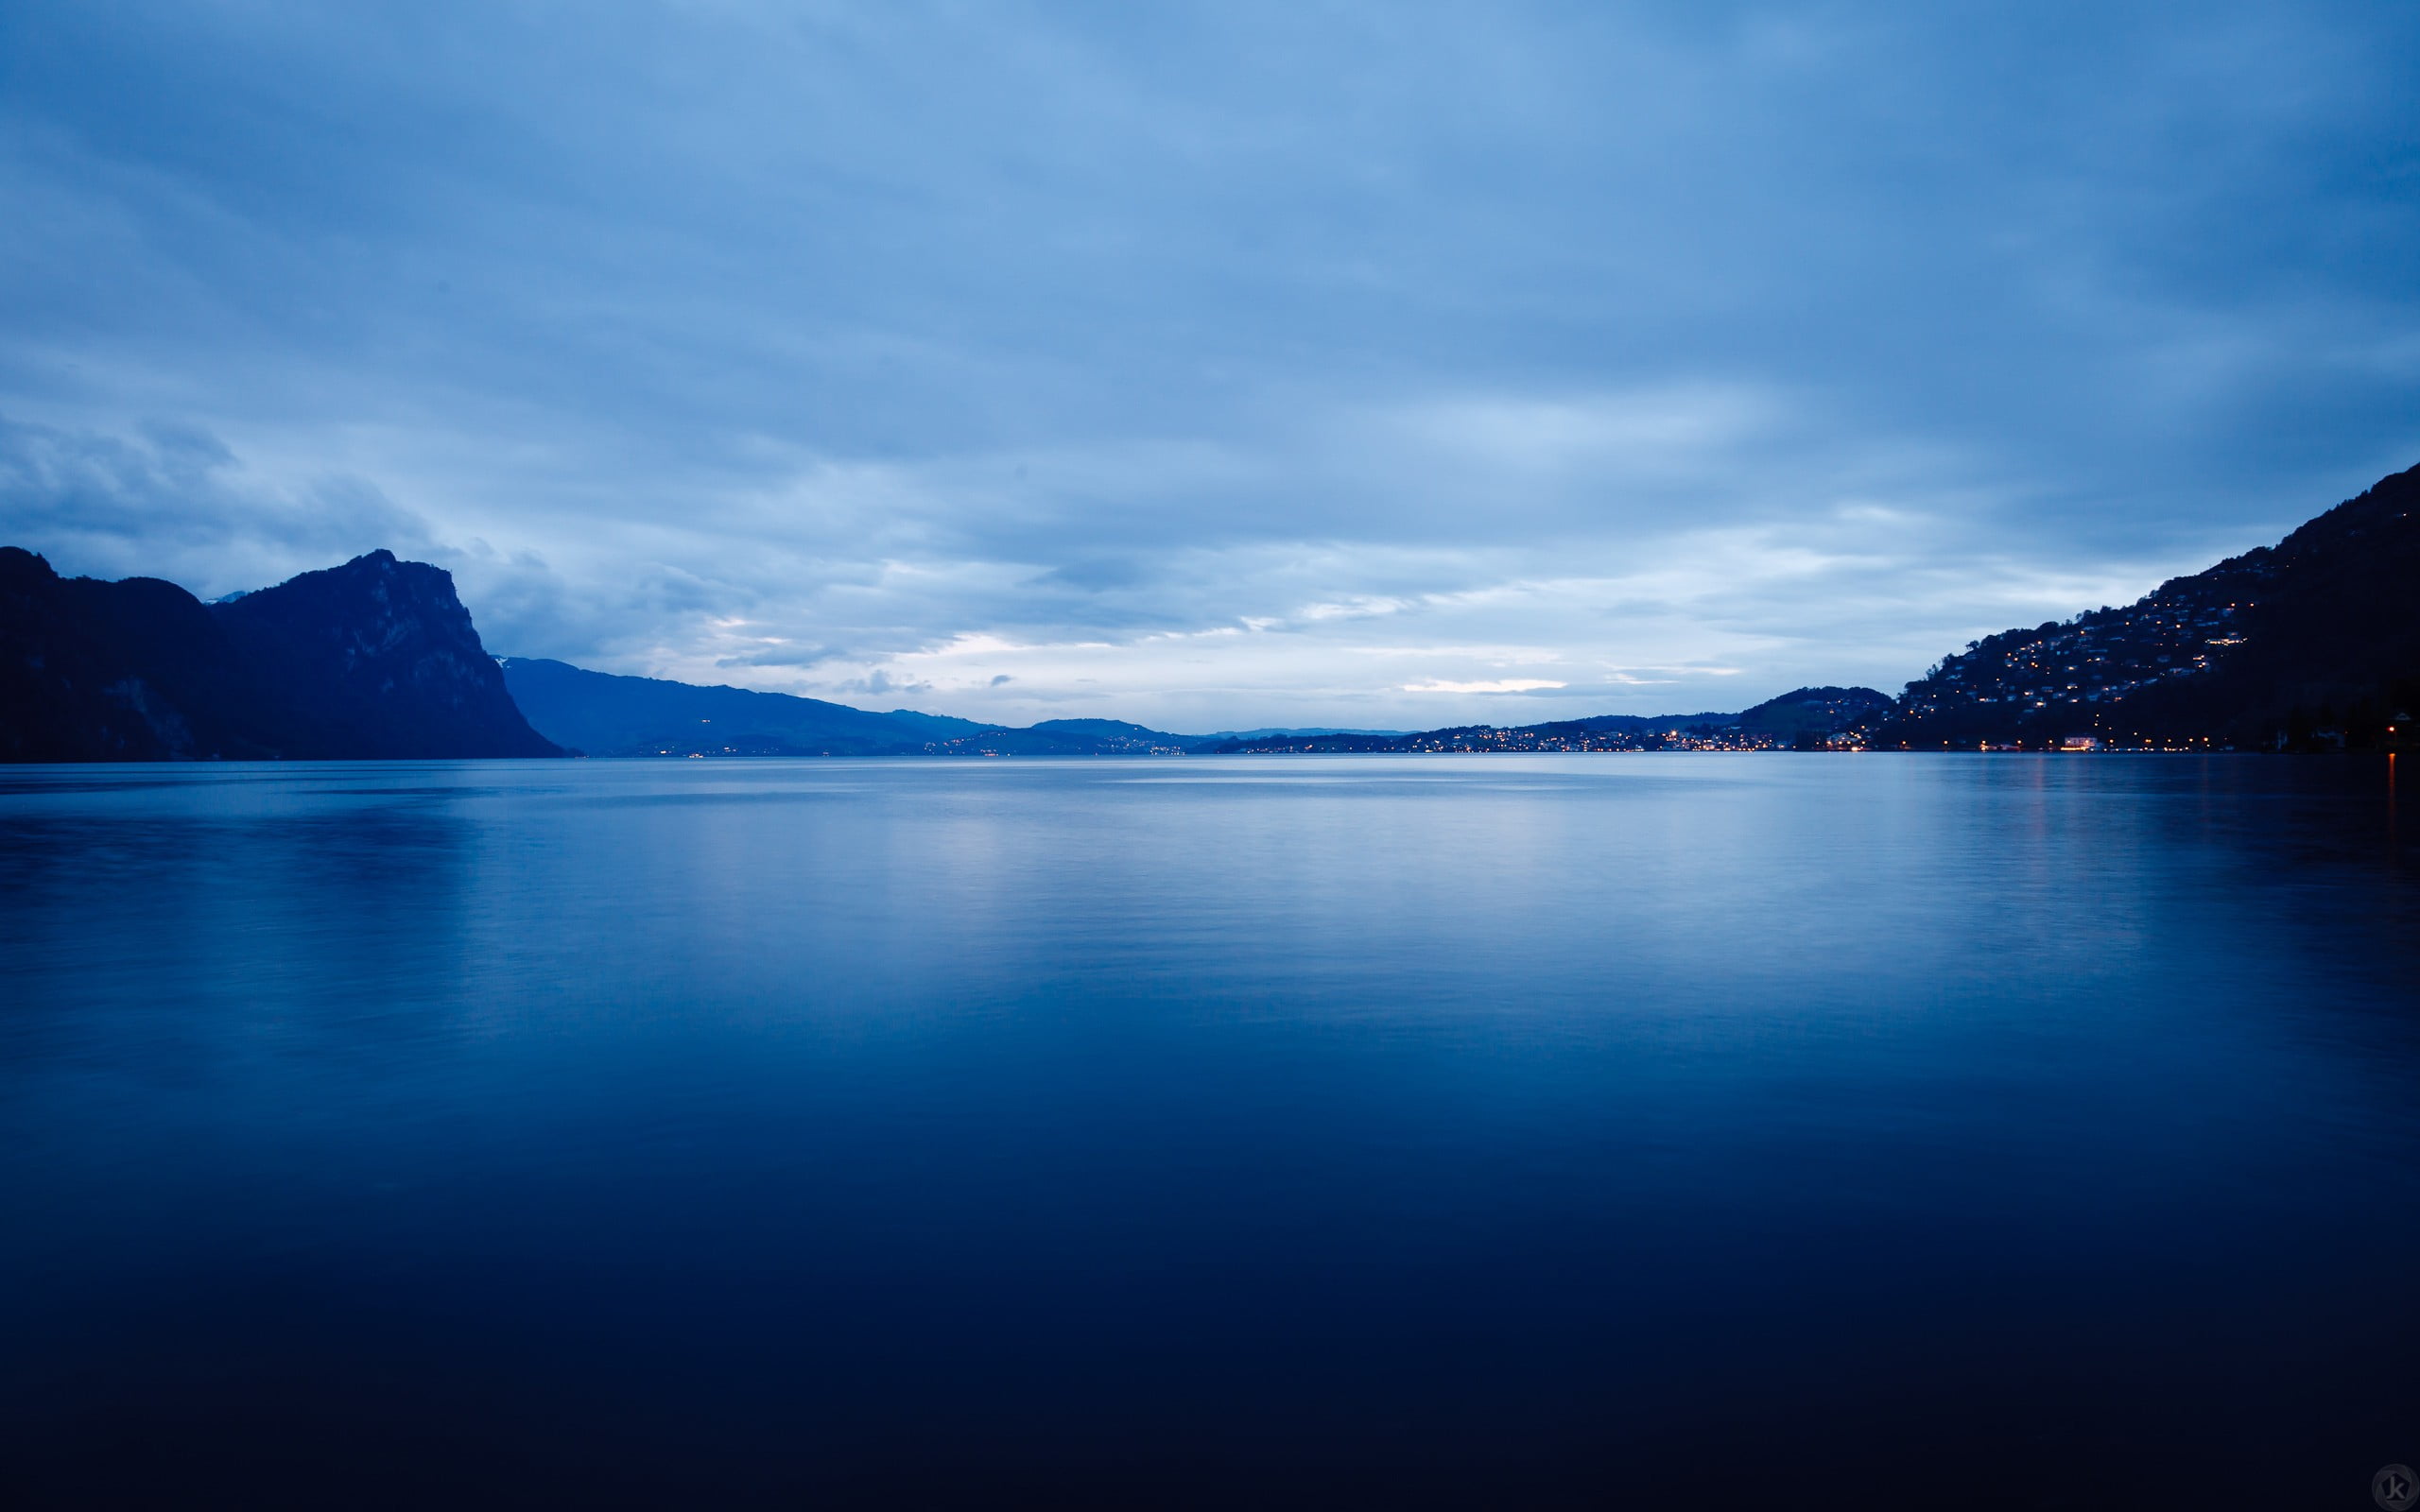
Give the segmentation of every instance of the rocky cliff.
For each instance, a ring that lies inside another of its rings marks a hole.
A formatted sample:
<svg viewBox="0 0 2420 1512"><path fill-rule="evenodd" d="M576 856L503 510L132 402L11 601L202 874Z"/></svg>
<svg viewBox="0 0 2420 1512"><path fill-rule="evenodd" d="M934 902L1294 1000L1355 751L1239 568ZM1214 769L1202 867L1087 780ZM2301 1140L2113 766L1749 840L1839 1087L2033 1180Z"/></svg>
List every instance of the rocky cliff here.
<svg viewBox="0 0 2420 1512"><path fill-rule="evenodd" d="M60 577L42 557L15 548L0 548L0 760L26 762L228 759L312 760L551 756L562 753L524 720L444 571L378 551L231 601L206 606L178 586L147 577L113 582Z"/></svg>

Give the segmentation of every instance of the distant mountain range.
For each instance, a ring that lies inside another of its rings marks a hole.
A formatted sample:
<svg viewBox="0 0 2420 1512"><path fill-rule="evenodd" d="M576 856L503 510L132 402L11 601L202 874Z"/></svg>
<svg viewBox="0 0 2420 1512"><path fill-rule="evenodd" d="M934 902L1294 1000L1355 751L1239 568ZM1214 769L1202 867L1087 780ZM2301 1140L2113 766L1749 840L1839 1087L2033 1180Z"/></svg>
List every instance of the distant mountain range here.
<svg viewBox="0 0 2420 1512"><path fill-rule="evenodd" d="M1135 755L1182 753L1232 742L1337 734L1395 736L1401 732L1269 729L1187 736L1110 719L1056 719L1021 729L901 710L874 713L803 696L592 672L553 660L501 658L507 686L532 724L567 747L595 756Z"/></svg>
<svg viewBox="0 0 2420 1512"><path fill-rule="evenodd" d="M141 577L116 582L62 578L37 554L0 546L0 761L31 762L222 759L370 759L552 756L562 753L525 720L443 571L378 552L228 601L206 605L175 584Z"/></svg>
<svg viewBox="0 0 2420 1512"><path fill-rule="evenodd" d="M1889 697L1871 689L1805 688L1739 713L1706 713L1659 716L1614 715L1503 730L1480 725L1416 732L1315 728L1181 734L1107 719L1057 719L1024 728L986 725L904 710L875 713L806 697L592 672L555 661L506 657L501 662L507 685L532 725L564 747L592 756L1071 756L1262 752L1727 748L1818 745L1892 707Z"/></svg>
<svg viewBox="0 0 2420 1512"><path fill-rule="evenodd" d="M927 747L989 729L975 722L900 710L885 713L794 696L598 673L555 661L507 657L500 663L505 685L530 723L568 748L597 756L697 755L862 756L924 751Z"/></svg>
<svg viewBox="0 0 2420 1512"><path fill-rule="evenodd" d="M1267 727L1250 730L1219 731L1198 737L1198 742L1205 744L1333 735L1358 735L1391 737L1411 733L1404 730L1354 729L1323 727Z"/></svg>
<svg viewBox="0 0 2420 1512"><path fill-rule="evenodd" d="M1409 733L1276 731L1206 742L1200 748L1206 753L1440 752L1601 750L1825 748L1837 738L1866 724L1893 706L1889 696L1870 688L1802 688L1737 713L1705 713L1657 716L1607 715L1515 727L1460 726Z"/></svg>
<svg viewBox="0 0 2420 1512"><path fill-rule="evenodd" d="M1112 719L1058 719L1018 729L903 710L878 713L801 696L596 673L554 661L488 656L445 572L379 552L210 605L160 579L61 579L39 555L0 546L0 760L370 759L523 756L1041 756L1274 752L1992 747L2322 748L2408 743L2420 696L2420 468L2394 475L2267 547L2169 582L2133 605L1991 636L1945 660L1894 699L1871 688L1805 687L1736 713L1599 716L1514 727L1472 725L1412 732L1311 728L1176 734Z"/></svg>
<svg viewBox="0 0 2420 1512"><path fill-rule="evenodd" d="M1061 719L1018 729L901 710L879 713L803 696L592 672L554 661L505 657L501 662L506 684L533 725L570 748L594 756L1125 755L1183 752L1200 741L1111 719Z"/></svg>

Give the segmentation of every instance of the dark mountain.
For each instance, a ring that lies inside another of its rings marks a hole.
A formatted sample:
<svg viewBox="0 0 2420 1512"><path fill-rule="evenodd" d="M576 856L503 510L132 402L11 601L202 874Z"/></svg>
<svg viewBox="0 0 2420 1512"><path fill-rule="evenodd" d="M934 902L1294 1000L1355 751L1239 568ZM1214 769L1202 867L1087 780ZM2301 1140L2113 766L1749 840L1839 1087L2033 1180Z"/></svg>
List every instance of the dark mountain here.
<svg viewBox="0 0 2420 1512"><path fill-rule="evenodd" d="M1833 738L1864 729L1893 712L1895 702L1888 696L1869 687L1803 687L1741 712L1735 723L1746 734L1772 737L1775 744L1799 748L1821 748Z"/></svg>
<svg viewBox="0 0 2420 1512"><path fill-rule="evenodd" d="M1027 729L991 729L935 747L936 753L994 756L1026 755L1163 755L1183 753L1200 745L1198 737L1173 734L1121 721L1096 719L1046 720Z"/></svg>
<svg viewBox="0 0 2420 1512"><path fill-rule="evenodd" d="M954 716L933 714L910 710L901 709L888 712L886 717L900 722L910 730L921 730L929 739L942 740L998 727Z"/></svg>
<svg viewBox="0 0 2420 1512"><path fill-rule="evenodd" d="M1105 755L1169 753L1186 748L1195 741L1115 720L1077 719L1046 721L1023 730L904 710L877 713L797 696L598 673L552 661L507 657L502 663L506 682L533 725L563 745L598 756L685 755L819 756L948 755Z"/></svg>
<svg viewBox="0 0 2420 1512"><path fill-rule="evenodd" d="M567 747L596 756L679 755L871 755L925 753L929 747L988 729L971 721L901 711L885 713L795 696L593 672L551 660L507 658L501 662L505 682L532 726Z"/></svg>
<svg viewBox="0 0 2420 1512"><path fill-rule="evenodd" d="M1350 729L1335 727L1264 727L1249 730L1219 731L1199 737L1199 742L1204 744L1254 741L1287 737L1314 737L1327 735L1350 735L1393 737L1410 733L1403 730Z"/></svg>
<svg viewBox="0 0 2420 1512"><path fill-rule="evenodd" d="M1170 734L1126 721L1098 718L1063 718L1042 721L1028 728L1030 732L1060 738L1089 739L1133 742L1191 741L1198 737Z"/></svg>
<svg viewBox="0 0 2420 1512"><path fill-rule="evenodd" d="M1735 713L1703 712L1645 716L1608 714L1518 728L1527 730L1575 729L1594 734L1646 735L1655 733L1677 733L1723 729L1736 724L1739 716Z"/></svg>
<svg viewBox="0 0 2420 1512"><path fill-rule="evenodd" d="M251 672L275 739L269 742L286 759L428 758L561 755L523 718L445 571L379 550L335 568L309 573L209 609L240 660Z"/></svg>
<svg viewBox="0 0 2420 1512"><path fill-rule="evenodd" d="M1994 635L1947 659L1907 688L1893 713L1873 730L1875 744L1923 748L1997 743L2040 747L2087 735L2118 747L2273 747L2375 743L2398 717L2420 711L2420 468L2395 474L2298 528L2273 548L2259 548L2192 576L2171 580L2133 605Z"/></svg>
<svg viewBox="0 0 2420 1512"><path fill-rule="evenodd" d="M444 571L379 552L218 604L205 605L181 588L156 579L62 579L36 554L0 547L0 759L20 762L216 759L399 759L561 755L522 718Z"/></svg>

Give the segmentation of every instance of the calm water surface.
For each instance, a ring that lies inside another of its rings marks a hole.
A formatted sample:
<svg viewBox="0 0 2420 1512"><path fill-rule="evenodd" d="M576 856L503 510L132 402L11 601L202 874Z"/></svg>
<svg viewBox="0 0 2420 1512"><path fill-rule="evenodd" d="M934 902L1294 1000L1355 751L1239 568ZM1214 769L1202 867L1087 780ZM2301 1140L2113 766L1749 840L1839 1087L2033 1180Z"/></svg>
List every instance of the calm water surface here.
<svg viewBox="0 0 2420 1512"><path fill-rule="evenodd" d="M2378 760L1634 755L1046 763L542 763L0 769L0 1498L35 1505L772 1505L870 1502L1251 1503L2366 1506L2372 1469L2420 1456L2420 793Z"/></svg>

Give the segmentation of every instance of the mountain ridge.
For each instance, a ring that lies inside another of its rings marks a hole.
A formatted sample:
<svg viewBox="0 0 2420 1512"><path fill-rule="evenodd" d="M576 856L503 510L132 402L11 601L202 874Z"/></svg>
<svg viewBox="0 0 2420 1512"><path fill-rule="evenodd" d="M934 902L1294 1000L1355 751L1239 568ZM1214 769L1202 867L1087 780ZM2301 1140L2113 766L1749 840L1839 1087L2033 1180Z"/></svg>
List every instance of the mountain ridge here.
<svg viewBox="0 0 2420 1512"><path fill-rule="evenodd" d="M1873 743L1905 748L2082 744L2159 748L2302 748L2379 744L2420 707L2420 466L2394 474L2295 528L2280 541L2165 582L2132 604L1990 635L1948 657L1907 686L1890 716L1873 725Z"/></svg>
<svg viewBox="0 0 2420 1512"><path fill-rule="evenodd" d="M1022 729L907 710L877 713L797 695L596 672L549 659L508 657L498 659L507 685L534 727L569 747L594 756L946 756L1164 754L1189 749L1198 740L1123 721L1081 718L1047 720Z"/></svg>
<svg viewBox="0 0 2420 1512"><path fill-rule="evenodd" d="M63 578L39 554L0 546L0 761L446 759L563 754L523 719L445 572L380 551L212 605L160 578Z"/></svg>
<svg viewBox="0 0 2420 1512"><path fill-rule="evenodd" d="M907 711L878 713L793 695L597 672L551 659L506 657L497 660L506 685L531 725L568 748L597 756L670 755L880 755L910 752L990 728L976 722Z"/></svg>
<svg viewBox="0 0 2420 1512"><path fill-rule="evenodd" d="M1608 714L1512 727L1475 724L1408 732L1313 727L1182 735L1112 718L1059 718L1021 729L903 709L882 713L791 695L601 673L544 658L489 657L445 571L381 551L209 604L160 578L62 578L36 553L0 546L0 760L389 759L544 755L1041 756L1383 751L2057 747L2310 749L2406 743L2420 696L2420 467L2391 475L2267 545L2165 582L2135 603L1989 635L1936 663L1894 699L1869 687L1805 686L1734 713Z"/></svg>

